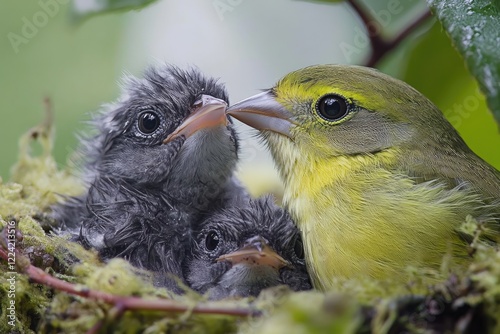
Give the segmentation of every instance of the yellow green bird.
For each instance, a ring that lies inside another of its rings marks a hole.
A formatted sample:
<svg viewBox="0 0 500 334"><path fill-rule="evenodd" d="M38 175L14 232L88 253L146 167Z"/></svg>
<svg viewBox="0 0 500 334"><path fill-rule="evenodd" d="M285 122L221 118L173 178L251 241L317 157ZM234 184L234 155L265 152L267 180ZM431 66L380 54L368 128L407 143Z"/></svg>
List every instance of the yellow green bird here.
<svg viewBox="0 0 500 334"><path fill-rule="evenodd" d="M462 265L471 260L466 248L471 237L457 231L469 215L484 226L484 238L494 242L500 241L500 173L472 152L435 105L409 85L373 69L357 66L335 65L317 65L298 70L285 76L271 89L242 101L228 109L229 115L259 130L271 152L285 185L284 202L302 232L308 266L316 288L328 290L335 281L364 277L379 279L391 278L403 282L408 279L407 268L439 268L445 255L450 254L454 264Z"/></svg>

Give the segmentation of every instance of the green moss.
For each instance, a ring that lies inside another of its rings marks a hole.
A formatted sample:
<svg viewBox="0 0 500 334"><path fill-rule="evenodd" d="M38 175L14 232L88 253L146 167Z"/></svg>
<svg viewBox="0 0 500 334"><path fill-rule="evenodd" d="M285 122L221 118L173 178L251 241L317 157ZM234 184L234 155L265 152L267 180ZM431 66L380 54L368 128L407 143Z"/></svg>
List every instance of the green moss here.
<svg viewBox="0 0 500 334"><path fill-rule="evenodd" d="M267 317L249 322L242 327L241 333L281 333L285 334L300 333L352 333L361 327L362 321L362 317L360 305L356 301L345 294L333 293L325 295L319 292L309 291L310 292L287 293L279 302Z"/></svg>
<svg viewBox="0 0 500 334"><path fill-rule="evenodd" d="M85 285L91 289L98 290L116 295L125 296L136 295L140 295L146 282L137 275L135 275L134 271L127 261L120 259L112 259L105 267L99 268L92 273L85 281Z"/></svg>
<svg viewBox="0 0 500 334"><path fill-rule="evenodd" d="M16 183L12 183L4 184L0 178L0 217L6 219L10 217L16 217L34 215L40 210L36 203L32 203L26 202L23 198L23 186Z"/></svg>

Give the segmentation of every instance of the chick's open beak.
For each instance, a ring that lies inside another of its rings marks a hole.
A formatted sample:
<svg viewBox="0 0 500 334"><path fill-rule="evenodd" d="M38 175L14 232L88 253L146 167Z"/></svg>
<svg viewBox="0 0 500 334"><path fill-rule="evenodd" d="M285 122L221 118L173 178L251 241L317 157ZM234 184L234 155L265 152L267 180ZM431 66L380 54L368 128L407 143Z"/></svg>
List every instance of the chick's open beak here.
<svg viewBox="0 0 500 334"><path fill-rule="evenodd" d="M244 243L243 247L234 252L227 254L225 254L216 259L218 262L223 261L229 261L233 266L237 264L258 265L266 265L278 270L283 267L289 265L289 263L279 255L271 248L266 240L260 236L256 236L249 239Z"/></svg>
<svg viewBox="0 0 500 334"><path fill-rule="evenodd" d="M200 99L195 102L193 106L193 110L189 116L183 121L181 125L166 138L162 143L165 144L180 136L184 136L187 138L199 130L220 125L226 126L228 121L225 112L227 105L226 101L207 95L202 95Z"/></svg>
<svg viewBox="0 0 500 334"><path fill-rule="evenodd" d="M268 130L290 137L290 128L293 124L292 117L293 116L284 106L277 102L272 92L269 90L241 101L227 109L227 113L238 120L258 130Z"/></svg>

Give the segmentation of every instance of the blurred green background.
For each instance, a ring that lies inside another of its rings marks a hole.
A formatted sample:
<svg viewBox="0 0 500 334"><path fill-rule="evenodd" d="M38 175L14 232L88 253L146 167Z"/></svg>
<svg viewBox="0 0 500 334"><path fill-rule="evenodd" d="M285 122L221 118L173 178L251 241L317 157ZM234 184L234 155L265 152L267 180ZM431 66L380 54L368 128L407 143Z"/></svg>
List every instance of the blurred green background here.
<svg viewBox="0 0 500 334"><path fill-rule="evenodd" d="M369 51L363 24L347 4L284 0L232 0L196 0L188 1L161 0L140 11L94 16L78 24L69 18L72 4L65 0L41 0L37 1L1 1L0 6L1 27L0 62L0 176L6 181L9 177L9 170L16 160L18 137L42 120L44 113L43 99L48 96L53 104L56 126L55 158L62 167L77 145L76 133L89 128L83 122L104 103L114 100L119 94L119 79L125 73L139 75L148 64L172 63L182 66L195 65L208 74L218 77L226 84L233 102L256 93L258 89L270 87L275 81L288 72L309 65L321 63L343 63L362 64ZM431 19L413 34L379 64L381 70L407 81L437 104L475 152L500 169L500 139L497 126L488 110L474 80L466 70L463 61L454 49L438 23ZM241 125L243 135L241 173L244 179L258 173L270 176L261 183L271 185L276 178L269 156L255 139L251 130ZM389 16L377 15L387 37L399 31L426 8L423 1L400 1L397 13ZM376 15L387 12L388 0L364 2ZM85 4L85 0L78 0L79 5Z"/></svg>

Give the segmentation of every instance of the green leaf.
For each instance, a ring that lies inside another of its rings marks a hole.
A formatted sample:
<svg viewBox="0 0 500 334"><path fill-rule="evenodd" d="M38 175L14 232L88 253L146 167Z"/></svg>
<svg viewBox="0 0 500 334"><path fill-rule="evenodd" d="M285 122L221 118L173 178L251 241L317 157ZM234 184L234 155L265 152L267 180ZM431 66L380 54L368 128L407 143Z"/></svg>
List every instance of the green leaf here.
<svg viewBox="0 0 500 334"><path fill-rule="evenodd" d="M476 77L482 91L486 96L489 107L492 111L499 125L500 125L500 9L499 0L428 0L429 7L437 17L450 37L454 45L466 61L469 71Z"/></svg>
<svg viewBox="0 0 500 334"><path fill-rule="evenodd" d="M79 20L97 14L120 11L137 10L142 8L158 0L73 0L72 13L75 18Z"/></svg>
<svg viewBox="0 0 500 334"><path fill-rule="evenodd" d="M453 47L437 22L429 31L416 40L411 41L407 44L408 48L403 58L406 63L400 67L405 70L399 74L399 78L408 83L429 98L444 114L451 124L455 127L471 149L478 155L500 170L500 156L497 151L500 146L500 135L498 131L498 127L492 114L488 109L484 96L480 91L477 83L467 70L461 56Z"/></svg>

